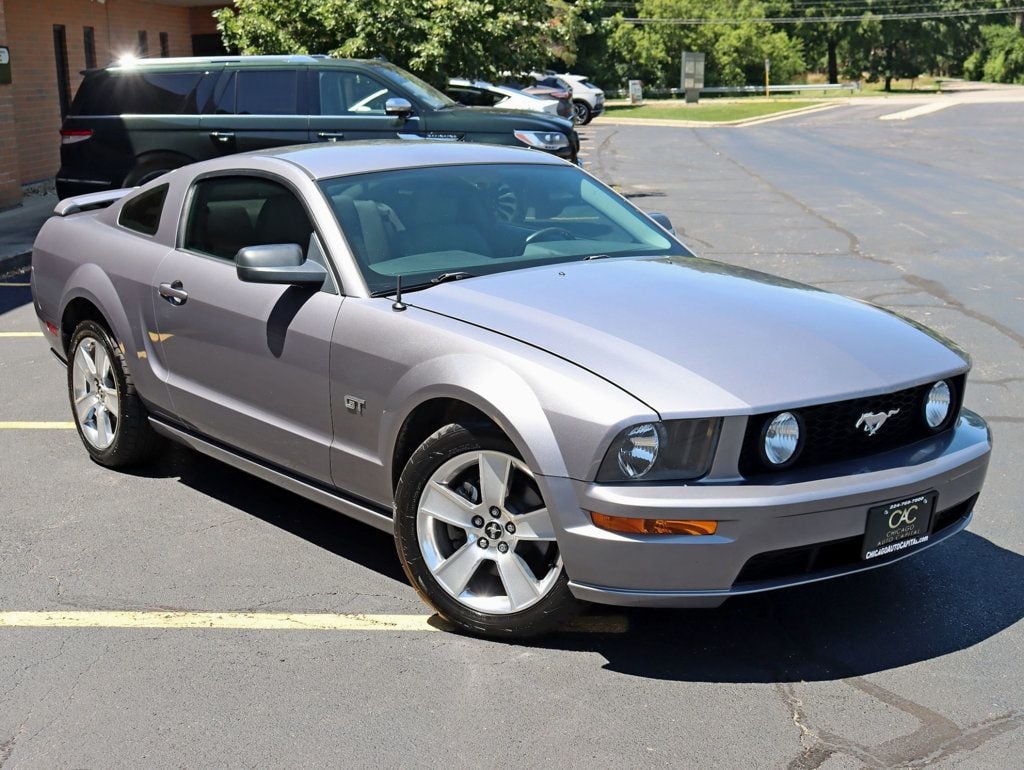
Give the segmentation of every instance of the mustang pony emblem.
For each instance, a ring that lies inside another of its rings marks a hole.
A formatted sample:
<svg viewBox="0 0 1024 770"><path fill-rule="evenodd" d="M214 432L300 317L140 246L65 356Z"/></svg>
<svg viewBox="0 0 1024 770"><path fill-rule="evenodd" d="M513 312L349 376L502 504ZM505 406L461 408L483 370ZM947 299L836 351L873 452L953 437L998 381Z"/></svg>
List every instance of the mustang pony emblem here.
<svg viewBox="0 0 1024 770"><path fill-rule="evenodd" d="M875 435L889 417L896 415L900 410L896 409L888 412L881 412L877 413L867 412L860 416L855 426L857 428L863 427L864 431L870 436Z"/></svg>

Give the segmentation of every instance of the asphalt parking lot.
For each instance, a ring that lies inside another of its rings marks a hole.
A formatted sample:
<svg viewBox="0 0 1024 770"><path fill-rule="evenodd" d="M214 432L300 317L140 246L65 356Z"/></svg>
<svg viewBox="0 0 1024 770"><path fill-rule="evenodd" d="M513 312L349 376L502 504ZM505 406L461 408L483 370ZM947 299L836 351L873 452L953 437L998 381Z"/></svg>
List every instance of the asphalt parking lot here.
<svg viewBox="0 0 1024 770"><path fill-rule="evenodd" d="M991 421L997 443L987 485L968 531L913 559L851 578L731 601L718 610L621 612L597 608L582 626L528 645L485 642L437 629L401 572L391 538L184 449L174 448L154 467L126 475L91 464L71 429L62 370L39 337L24 274L0 279L0 767L353 765L357 766L770 766L811 767L919 766L1011 767L1024 755L1024 529L1018 461L1024 451L1024 276L1020 224L1024 217L1024 104L962 105L905 121L878 121L891 108L875 103L840 108L746 128L683 128L593 125L585 129L585 166L647 209L667 212L685 241L701 255L756 268L875 302L927 324L961 344L975 359L965 403ZM49 628L3 627L2 619L16 612L234 612L240 628L88 628L66 623ZM332 628L300 628L310 612L335 618Z"/></svg>

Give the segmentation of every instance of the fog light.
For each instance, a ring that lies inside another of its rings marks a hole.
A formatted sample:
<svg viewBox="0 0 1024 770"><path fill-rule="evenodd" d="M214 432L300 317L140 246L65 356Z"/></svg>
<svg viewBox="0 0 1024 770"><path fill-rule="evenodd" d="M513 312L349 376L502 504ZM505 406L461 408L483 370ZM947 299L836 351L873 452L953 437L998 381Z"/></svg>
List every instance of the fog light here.
<svg viewBox="0 0 1024 770"><path fill-rule="evenodd" d="M951 389L946 381L939 381L933 385L927 396L925 404L925 416L928 426L933 430L939 428L946 420L950 412L951 400Z"/></svg>
<svg viewBox="0 0 1024 770"><path fill-rule="evenodd" d="M764 454L769 463L778 466L785 465L793 458L798 448L800 436L800 429L799 422L795 415L789 412L783 412L778 415L770 422L765 431L764 442Z"/></svg>
<svg viewBox="0 0 1024 770"><path fill-rule="evenodd" d="M681 520L633 518L612 516L596 512L591 512L592 522L599 528L614 532L629 534L713 535L717 530L718 521L702 520Z"/></svg>

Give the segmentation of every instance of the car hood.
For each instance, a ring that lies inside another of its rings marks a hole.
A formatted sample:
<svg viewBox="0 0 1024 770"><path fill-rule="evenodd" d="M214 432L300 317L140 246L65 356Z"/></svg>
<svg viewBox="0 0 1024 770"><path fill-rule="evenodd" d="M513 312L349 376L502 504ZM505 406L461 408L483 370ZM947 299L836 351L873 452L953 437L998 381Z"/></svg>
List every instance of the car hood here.
<svg viewBox="0 0 1024 770"><path fill-rule="evenodd" d="M428 118L428 130L440 130L503 133L518 130L558 131L570 135L572 131L572 124L569 120L552 115L489 107L456 107L431 113Z"/></svg>
<svg viewBox="0 0 1024 770"><path fill-rule="evenodd" d="M967 357L948 341L906 319L870 305L776 277L702 259L676 257L600 259L513 271L443 284L407 295L408 304L464 321L516 339L573 362L629 392L664 416L744 414L884 393L967 370Z"/></svg>

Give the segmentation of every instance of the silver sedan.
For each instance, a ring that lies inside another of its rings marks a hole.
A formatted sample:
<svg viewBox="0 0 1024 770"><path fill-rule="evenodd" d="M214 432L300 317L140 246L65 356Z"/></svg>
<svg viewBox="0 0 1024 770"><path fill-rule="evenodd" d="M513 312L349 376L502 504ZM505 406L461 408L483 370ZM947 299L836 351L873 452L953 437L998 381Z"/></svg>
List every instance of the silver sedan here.
<svg viewBox="0 0 1024 770"><path fill-rule="evenodd" d="M985 422L962 406L969 359L951 343L895 314L803 285L695 257L675 236L665 216L646 215L578 167L531 150L432 142L382 142L287 148L191 164L138 188L63 200L34 243L32 284L36 311L55 354L67 364L69 400L84 446L97 463L116 468L149 460L170 438L393 534L409 581L436 612L471 633L519 637L549 630L586 600L618 605L715 606L732 596L838 576L894 562L948 538L967 527L987 469L991 439Z"/></svg>

